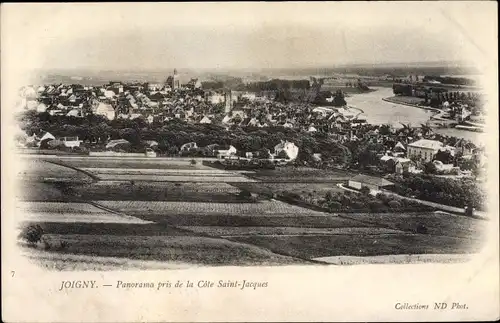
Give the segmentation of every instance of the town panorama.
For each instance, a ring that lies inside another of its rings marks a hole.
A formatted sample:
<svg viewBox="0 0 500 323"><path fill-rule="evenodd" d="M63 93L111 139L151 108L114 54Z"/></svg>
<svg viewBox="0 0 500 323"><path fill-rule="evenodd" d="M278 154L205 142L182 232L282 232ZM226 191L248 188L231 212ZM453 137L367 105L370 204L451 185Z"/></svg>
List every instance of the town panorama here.
<svg viewBox="0 0 500 323"><path fill-rule="evenodd" d="M481 233L487 221L484 183L488 158L481 137L485 126L484 95L473 76L443 64L434 66L361 66L293 71L264 70L250 74L205 73L195 76L175 66L154 77L105 73L101 75L53 74L38 78L36 83L19 88L15 145L26 167L18 175L20 187L17 197L22 216L17 241L28 257L43 267L58 270L158 268L176 268L194 265L249 265L459 262L481 249Z"/></svg>

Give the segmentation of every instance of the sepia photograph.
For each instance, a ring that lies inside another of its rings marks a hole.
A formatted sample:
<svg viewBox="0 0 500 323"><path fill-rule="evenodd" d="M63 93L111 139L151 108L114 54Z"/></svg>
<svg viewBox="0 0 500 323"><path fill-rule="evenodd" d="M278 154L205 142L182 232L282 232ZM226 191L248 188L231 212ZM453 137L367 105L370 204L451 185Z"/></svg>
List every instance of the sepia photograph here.
<svg viewBox="0 0 500 323"><path fill-rule="evenodd" d="M12 292L2 288L2 298L10 296L7 321L28 321L19 300L35 293L29 289L37 274L42 281L36 295L59 299L53 310L34 304L39 321L146 321L267 320L264 316L216 313L215 299L225 300L239 309L256 297L252 306L261 309L268 296L275 312L269 317L282 320L443 320L498 319L498 188L498 79L496 2L432 2L202 3L2 4L2 260L8 260L9 267L2 270L2 281L7 280ZM155 315L132 314L133 301L128 300L121 314L113 301L113 314L96 314L105 303L97 302L79 316L70 316L61 306L88 298L106 298L108 290L115 297L154 298ZM353 289L375 295L375 284L391 280L386 308L354 309ZM198 303L210 298L210 311L197 307L195 316L176 310L160 310L165 288L172 291L168 298L195 302L181 308L194 311ZM482 298L484 307L472 306L459 297L441 295L451 290L454 272L457 293L472 284L467 300ZM314 297L330 292L337 287L336 309L329 312L323 300L316 304L322 310L315 313ZM288 306L302 301L312 305L299 313L275 304L282 293L289 293ZM296 290L272 279L301 280ZM315 294L304 284L308 278L319 291ZM433 276L417 287L420 275ZM227 289L247 295L231 297ZM340 280L322 284L323 278Z"/></svg>

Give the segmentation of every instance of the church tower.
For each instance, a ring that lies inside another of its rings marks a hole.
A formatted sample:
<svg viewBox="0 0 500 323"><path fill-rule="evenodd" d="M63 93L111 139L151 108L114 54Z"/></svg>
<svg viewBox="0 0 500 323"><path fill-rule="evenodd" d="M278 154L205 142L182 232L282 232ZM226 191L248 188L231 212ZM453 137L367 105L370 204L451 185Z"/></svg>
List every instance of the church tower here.
<svg viewBox="0 0 500 323"><path fill-rule="evenodd" d="M172 80L172 84L171 86L173 90L180 88L180 81L179 76L176 69L174 69L173 79Z"/></svg>
<svg viewBox="0 0 500 323"><path fill-rule="evenodd" d="M225 94L225 114L228 114L232 109L232 92L231 90L227 90Z"/></svg>

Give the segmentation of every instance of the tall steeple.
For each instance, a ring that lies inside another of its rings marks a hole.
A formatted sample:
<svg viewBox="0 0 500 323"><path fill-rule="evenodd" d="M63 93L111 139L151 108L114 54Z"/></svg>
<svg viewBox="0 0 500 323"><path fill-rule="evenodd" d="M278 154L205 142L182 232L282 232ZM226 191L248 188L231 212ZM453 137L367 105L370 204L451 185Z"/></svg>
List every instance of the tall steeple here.
<svg viewBox="0 0 500 323"><path fill-rule="evenodd" d="M177 72L177 69L174 69L173 80L172 86L171 84L172 89L176 89L180 88L180 81L179 76Z"/></svg>
<svg viewBox="0 0 500 323"><path fill-rule="evenodd" d="M231 90L227 90L225 94L225 113L228 114L232 109L232 92Z"/></svg>

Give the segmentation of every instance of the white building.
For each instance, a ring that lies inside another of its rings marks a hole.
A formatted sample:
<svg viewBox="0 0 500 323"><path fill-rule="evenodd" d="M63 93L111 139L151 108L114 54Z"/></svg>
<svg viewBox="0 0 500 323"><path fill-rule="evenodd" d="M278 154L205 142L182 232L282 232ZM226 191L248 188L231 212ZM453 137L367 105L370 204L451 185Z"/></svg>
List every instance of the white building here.
<svg viewBox="0 0 500 323"><path fill-rule="evenodd" d="M163 89L164 87L164 85L160 83L151 83L149 84L148 85L148 89L151 91L159 91Z"/></svg>
<svg viewBox="0 0 500 323"><path fill-rule="evenodd" d="M115 117L115 112L113 108L110 104L106 104L101 102L99 102L94 112L97 115L101 115L105 116L108 120L113 120Z"/></svg>
<svg viewBox="0 0 500 323"><path fill-rule="evenodd" d="M77 137L63 137L58 139L63 143L65 147L71 148L75 147L79 147L82 141Z"/></svg>
<svg viewBox="0 0 500 323"><path fill-rule="evenodd" d="M443 143L439 142L440 141L432 140L422 139L408 145L407 154L407 158L417 157L426 162L432 161L439 149L443 147Z"/></svg>
<svg viewBox="0 0 500 323"><path fill-rule="evenodd" d="M312 132L310 133L314 132L317 132L317 129L313 126L311 125L308 130L308 132Z"/></svg>
<svg viewBox="0 0 500 323"><path fill-rule="evenodd" d="M222 158L230 157L231 156L236 155L237 151L237 150L234 146L230 145L227 149L218 149L217 151L217 155L219 159Z"/></svg>
<svg viewBox="0 0 500 323"><path fill-rule="evenodd" d="M216 93L214 93L209 96L209 102L212 104L217 104L225 102L225 96L222 94Z"/></svg>
<svg viewBox="0 0 500 323"><path fill-rule="evenodd" d="M285 151L287 154L289 158L289 160L294 160L296 159L298 155L299 149L294 143L286 141L282 141L282 142L274 147L275 152L275 156L278 156L281 151Z"/></svg>
<svg viewBox="0 0 500 323"><path fill-rule="evenodd" d="M210 118L209 118L206 116L205 116L198 122L201 124L211 124L211 122Z"/></svg>
<svg viewBox="0 0 500 323"><path fill-rule="evenodd" d="M196 142L191 142L189 143L184 144L180 147L180 151L182 152L185 151L189 151L191 149L195 149L199 147L197 146Z"/></svg>
<svg viewBox="0 0 500 323"><path fill-rule="evenodd" d="M67 116L80 117L81 115L80 113L81 111L77 109L73 109L69 111L66 115Z"/></svg>
<svg viewBox="0 0 500 323"><path fill-rule="evenodd" d="M348 180L348 186L355 189L360 190L364 187L370 188L370 192L376 192L387 186L393 185L393 183L385 179L369 176L363 174L359 174Z"/></svg>
<svg viewBox="0 0 500 323"><path fill-rule="evenodd" d="M251 101L255 101L256 99L256 94L252 92L246 92L241 95L241 98L243 98L247 99Z"/></svg>
<svg viewBox="0 0 500 323"><path fill-rule="evenodd" d="M104 96L107 98L112 98L116 95L115 94L113 91L109 90L105 90L104 92Z"/></svg>
<svg viewBox="0 0 500 323"><path fill-rule="evenodd" d="M52 133L46 132L38 139L37 146L41 146L39 145L44 141L49 140L53 140L57 139L51 134Z"/></svg>

